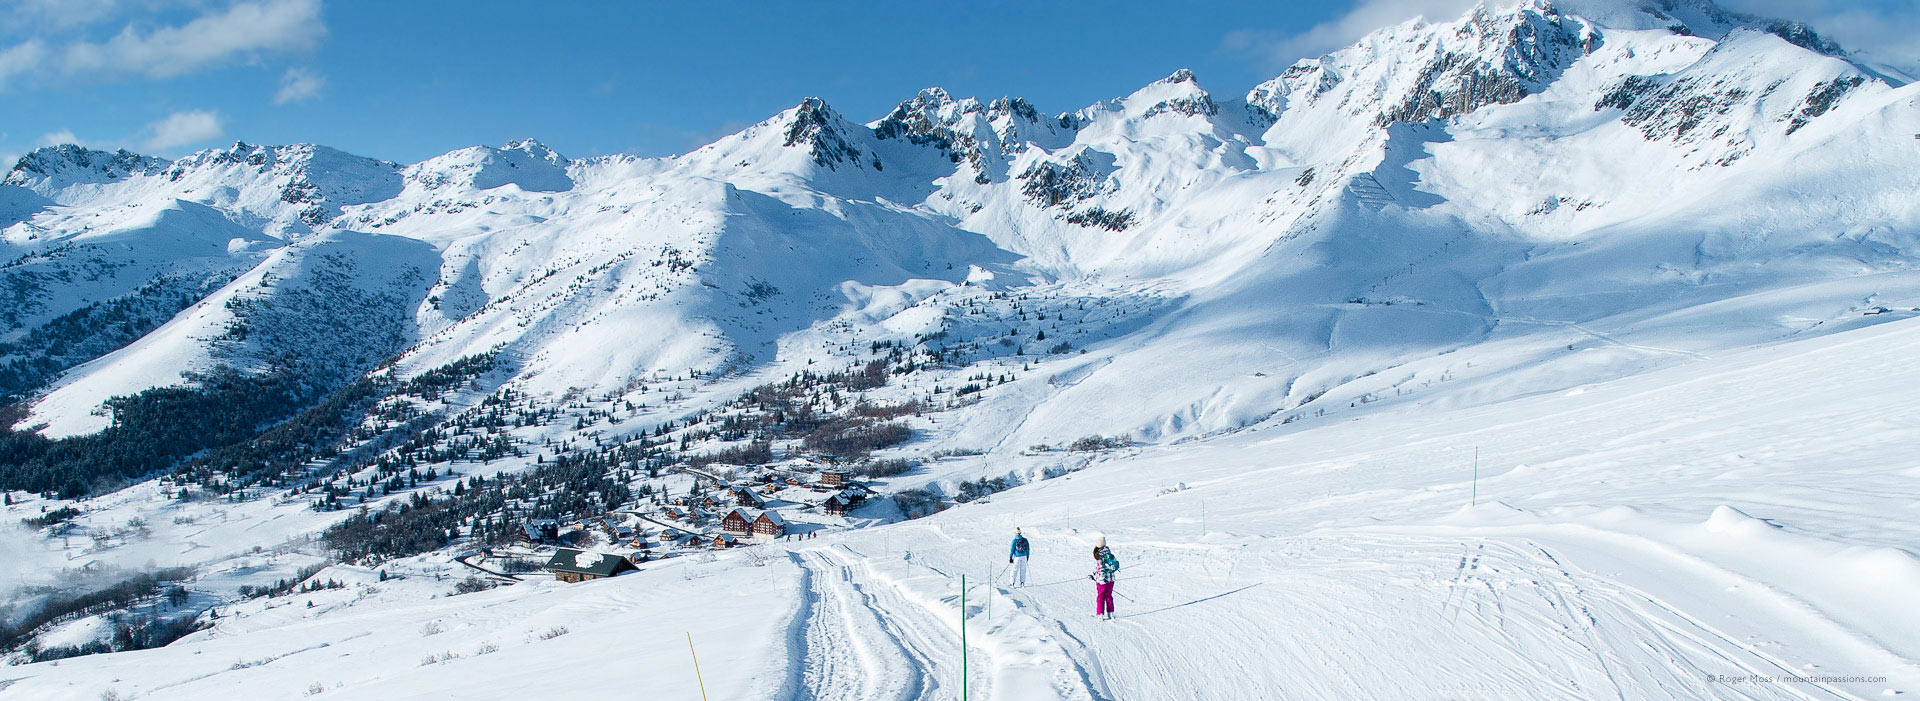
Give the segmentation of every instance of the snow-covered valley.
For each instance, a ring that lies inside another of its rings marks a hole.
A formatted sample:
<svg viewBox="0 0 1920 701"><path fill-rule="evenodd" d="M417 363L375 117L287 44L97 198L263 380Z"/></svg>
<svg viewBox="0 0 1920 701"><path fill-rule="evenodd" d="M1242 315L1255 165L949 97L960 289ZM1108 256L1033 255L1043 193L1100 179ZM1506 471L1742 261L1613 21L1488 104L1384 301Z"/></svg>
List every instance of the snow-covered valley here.
<svg viewBox="0 0 1920 701"><path fill-rule="evenodd" d="M453 598L443 596L460 569L438 556L394 565L404 575L380 584L364 569L335 567L358 587L242 606L216 628L165 648L10 668L11 692L34 698L93 698L106 688L143 698L197 698L231 692L280 698L318 689L355 698L550 690L553 668L566 667L568 688L590 696L621 697L636 687L664 698L698 694L685 634L692 632L712 698L871 698L944 696L958 686L959 575L969 575L970 670L976 694L994 698L1469 696L1849 698L1920 689L1915 613L1920 566L1912 554L1920 463L1912 453L1916 406L1898 388L1919 383L1920 322L1911 319L1728 355L1615 381L1483 407L1446 410L1402 408L1308 426L1266 426L1207 443L1126 450L1067 475L914 521L698 560L670 560L615 579L575 585L540 580ZM1123 559L1118 620L1091 620L1087 549L1104 535ZM1035 542L1030 586L1006 585L1005 540L1018 524ZM1884 677L1884 681L1710 682L1714 677ZM1477 507L1471 461L1480 454Z"/></svg>
<svg viewBox="0 0 1920 701"><path fill-rule="evenodd" d="M1913 457L1920 343L1920 88L1863 66L1801 26L1725 12L1706 2L1526 1L1382 30L1232 98L1212 95L1185 69L1125 97L1050 116L1020 98L960 99L932 87L862 125L815 98L680 157L567 159L535 141L465 149L406 166L315 147L238 145L173 161L58 146L24 156L0 187L0 372L3 509L0 698L540 696L778 698L983 698L1876 697L1920 692L1920 460ZM1104 536L1122 561L1118 620L1092 619L1089 549ZM639 570L579 584L553 580L574 548ZM1010 586L1003 553L1016 525L1034 542L1032 584Z"/></svg>

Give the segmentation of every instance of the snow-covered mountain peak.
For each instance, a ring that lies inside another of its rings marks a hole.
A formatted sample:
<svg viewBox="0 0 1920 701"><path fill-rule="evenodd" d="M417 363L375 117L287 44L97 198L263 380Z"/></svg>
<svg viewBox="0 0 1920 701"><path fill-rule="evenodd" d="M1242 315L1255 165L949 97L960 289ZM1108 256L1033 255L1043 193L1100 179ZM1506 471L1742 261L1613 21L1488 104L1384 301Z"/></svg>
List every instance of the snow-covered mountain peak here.
<svg viewBox="0 0 1920 701"><path fill-rule="evenodd" d="M820 98L808 97L795 107L777 117L785 126L782 147L806 149L815 164L828 169L837 169L843 166L861 167L862 150L854 144L855 131L859 126L847 120Z"/></svg>
<svg viewBox="0 0 1920 701"><path fill-rule="evenodd" d="M885 117L870 124L875 137L882 140L899 140L936 149L953 163L965 163L977 182L984 184L993 179L990 157L1006 152L1010 142L1015 153L1025 145L1018 143L1021 131L1017 125L1006 121L1004 130L997 129L996 119L1001 119L1012 104L1004 98L993 103L1001 108L997 111L990 110L975 98L953 99L943 88L931 87L921 91L913 98L901 103Z"/></svg>
<svg viewBox="0 0 1920 701"><path fill-rule="evenodd" d="M230 147L200 151L171 162L127 152L94 151L71 145L43 148L25 156L6 177L5 184L22 186L63 204L164 204L176 199L206 204L232 216L236 221L282 238L300 235L336 216L340 206L382 200L399 193L398 164L351 155L331 148L309 144L266 146L237 142Z"/></svg>
<svg viewBox="0 0 1920 701"><path fill-rule="evenodd" d="M921 90L914 98L902 102L886 116L869 124L877 137L883 139L903 139L920 144L931 144L950 150L953 129L971 130L972 124L961 124L973 115L984 113L985 109L977 99L970 98L956 101L943 88L932 87Z"/></svg>
<svg viewBox="0 0 1920 701"><path fill-rule="evenodd" d="M1047 119L1031 102L1021 97L1001 97L990 102L988 106L988 119L997 121L1005 117L1014 117L1029 122L1036 123Z"/></svg>
<svg viewBox="0 0 1920 701"><path fill-rule="evenodd" d="M469 189L474 190L489 190L510 184L527 191L542 192L556 192L572 189L573 181L566 171L570 161L537 141L528 139L512 142L502 147L475 146L456 150L407 167L406 177L411 186L428 191Z"/></svg>
<svg viewBox="0 0 1920 701"><path fill-rule="evenodd" d="M1375 31L1354 44L1321 57L1299 61L1277 77L1250 90L1245 99L1257 123L1272 122L1267 141L1300 162L1335 159L1378 135L1377 128L1398 122L1418 122L1464 115L1489 105L1513 103L1545 89L1577 61L1598 49L1605 40L1598 26L1545 0L1529 0L1497 8L1480 4L1455 20L1431 23L1415 20Z"/></svg>
<svg viewBox="0 0 1920 701"><path fill-rule="evenodd" d="M504 151L518 151L556 165L563 165L570 161L541 142L535 139L528 138L508 142L500 149Z"/></svg>
<svg viewBox="0 0 1920 701"><path fill-rule="evenodd" d="M98 184L121 180L131 176L152 174L164 169L166 161L121 150L111 152L88 149L72 143L41 148L22 156L0 182L5 185L24 187L46 195L72 184Z"/></svg>
<svg viewBox="0 0 1920 701"><path fill-rule="evenodd" d="M1182 67L1165 78L1149 84L1118 102L1128 118L1143 119L1165 114L1184 116L1211 116L1218 113L1219 108L1208 92L1202 87L1192 71Z"/></svg>
<svg viewBox="0 0 1920 701"><path fill-rule="evenodd" d="M228 148L200 151L173 162L159 176L167 185L153 184L154 188L183 195L183 199L204 202L244 220L265 219L275 236L299 235L336 217L343 206L383 200L398 194L401 184L398 164L359 156L312 143L270 146L236 142Z"/></svg>

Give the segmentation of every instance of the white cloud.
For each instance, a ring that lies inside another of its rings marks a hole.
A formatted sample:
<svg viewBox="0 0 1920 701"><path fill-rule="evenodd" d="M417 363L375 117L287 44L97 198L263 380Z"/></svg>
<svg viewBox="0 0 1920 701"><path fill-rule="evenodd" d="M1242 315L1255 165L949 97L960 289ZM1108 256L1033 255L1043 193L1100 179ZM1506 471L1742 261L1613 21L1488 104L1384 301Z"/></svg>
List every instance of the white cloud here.
<svg viewBox="0 0 1920 701"><path fill-rule="evenodd" d="M12 77L35 70L39 66L46 54L44 43L37 39L31 39L20 44L4 49L0 49L0 90L4 90Z"/></svg>
<svg viewBox="0 0 1920 701"><path fill-rule="evenodd" d="M48 26L55 29L65 29L103 21L115 15L121 4L118 0L10 0L5 19L17 24Z"/></svg>
<svg viewBox="0 0 1920 701"><path fill-rule="evenodd" d="M1453 20L1475 5L1477 0L1362 0L1340 17L1316 25L1303 32L1289 35L1253 30L1239 30L1228 34L1223 41L1223 49L1253 55L1271 68L1285 67L1302 58L1316 57L1351 44L1371 32L1418 17L1431 21Z"/></svg>
<svg viewBox="0 0 1920 701"><path fill-rule="evenodd" d="M211 111L193 110L176 112L163 119L148 126L146 130L150 135L142 145L146 150L161 151L199 143L219 138L224 134L224 125L218 113Z"/></svg>
<svg viewBox="0 0 1920 701"><path fill-rule="evenodd" d="M280 87L273 99L273 104L281 105L293 102L303 102L317 97L325 82L325 77L302 68L293 68L286 71L282 77Z"/></svg>
<svg viewBox="0 0 1920 701"><path fill-rule="evenodd" d="M1910 71L1920 67L1920 43L1912 38L1920 35L1920 5L1913 2L1865 3L1858 0L1718 0L1727 9L1756 15L1802 21L1825 37L1871 61L1885 62ZM1221 43L1225 50L1250 56L1276 71L1302 58L1321 55L1353 43L1370 32L1418 17L1431 21L1446 21L1462 16L1480 0L1357 0L1340 16L1293 35L1259 30L1240 30L1227 34ZM1488 7L1511 5L1518 0L1487 0Z"/></svg>
<svg viewBox="0 0 1920 701"><path fill-rule="evenodd" d="M265 0L257 2L238 2L220 11L205 14L185 24L142 32L129 25L112 38L103 42L78 41L65 46L60 65L67 74L108 73L138 74L156 77L179 75L241 57L278 52L298 52L312 49L327 33L320 20L319 0Z"/></svg>
<svg viewBox="0 0 1920 701"><path fill-rule="evenodd" d="M55 146L65 144L72 144L85 146L86 142L82 140L69 129L63 129L58 131L42 134L36 142L36 146L40 147Z"/></svg>
<svg viewBox="0 0 1920 701"><path fill-rule="evenodd" d="M1723 5L1730 9L1771 17L1778 17L1805 22L1824 37L1870 61L1886 62L1910 71L1920 68L1920 43L1913 38L1920 35L1920 3L1884 3L1875 7L1855 1L1821 0L1725 0ZM1905 8L1896 11L1895 4Z"/></svg>

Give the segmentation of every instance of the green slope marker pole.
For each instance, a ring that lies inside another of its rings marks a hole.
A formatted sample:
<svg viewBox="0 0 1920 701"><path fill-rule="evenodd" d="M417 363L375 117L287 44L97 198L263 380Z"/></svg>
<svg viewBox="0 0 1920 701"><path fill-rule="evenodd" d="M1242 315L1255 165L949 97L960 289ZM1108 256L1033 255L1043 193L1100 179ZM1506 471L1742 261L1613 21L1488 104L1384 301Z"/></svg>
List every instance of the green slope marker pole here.
<svg viewBox="0 0 1920 701"><path fill-rule="evenodd" d="M704 686L704 682L699 670L697 659L697 653L695 653L690 631L686 633L689 646L690 654L693 659L694 668L696 673L696 679L699 685L703 701L706 701L707 695Z"/></svg>
<svg viewBox="0 0 1920 701"><path fill-rule="evenodd" d="M1473 480L1472 495L1470 499L1470 506L1477 506L1477 472L1478 454L1479 450L1477 445L1474 450L1473 467Z"/></svg>
<svg viewBox="0 0 1920 701"><path fill-rule="evenodd" d="M960 683L962 690L962 701L967 701L967 660L966 627L967 612L966 597L966 576L962 573L961 578L960 632L961 636L962 676Z"/></svg>

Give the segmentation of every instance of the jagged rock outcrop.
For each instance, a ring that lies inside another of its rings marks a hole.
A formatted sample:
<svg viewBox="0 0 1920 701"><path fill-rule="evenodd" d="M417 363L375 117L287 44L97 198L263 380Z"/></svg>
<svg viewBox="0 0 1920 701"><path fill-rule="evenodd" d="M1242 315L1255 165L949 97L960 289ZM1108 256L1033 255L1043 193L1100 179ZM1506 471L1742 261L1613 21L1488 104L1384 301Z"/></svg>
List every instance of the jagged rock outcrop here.
<svg viewBox="0 0 1920 701"><path fill-rule="evenodd" d="M1378 125L1440 119L1471 112L1487 105L1513 103L1545 86L1577 59L1593 52L1601 42L1600 35L1586 21L1561 15L1549 5L1526 6L1510 14L1493 14L1482 5L1453 31L1456 46L1447 47L1426 58L1425 65L1406 94L1376 117Z"/></svg>
<svg viewBox="0 0 1920 701"><path fill-rule="evenodd" d="M815 164L830 169L836 169L844 165L858 168L863 166L862 151L851 143L848 135L842 133L849 124L818 97L808 97L799 104L784 134L784 146L808 149ZM883 169L881 163L876 156L869 164L876 170Z"/></svg>
<svg viewBox="0 0 1920 701"><path fill-rule="evenodd" d="M24 187L46 193L68 184L106 183L137 175L150 175L166 168L167 161L122 150L112 152L88 149L71 143L41 148L22 156L0 182L4 185Z"/></svg>

